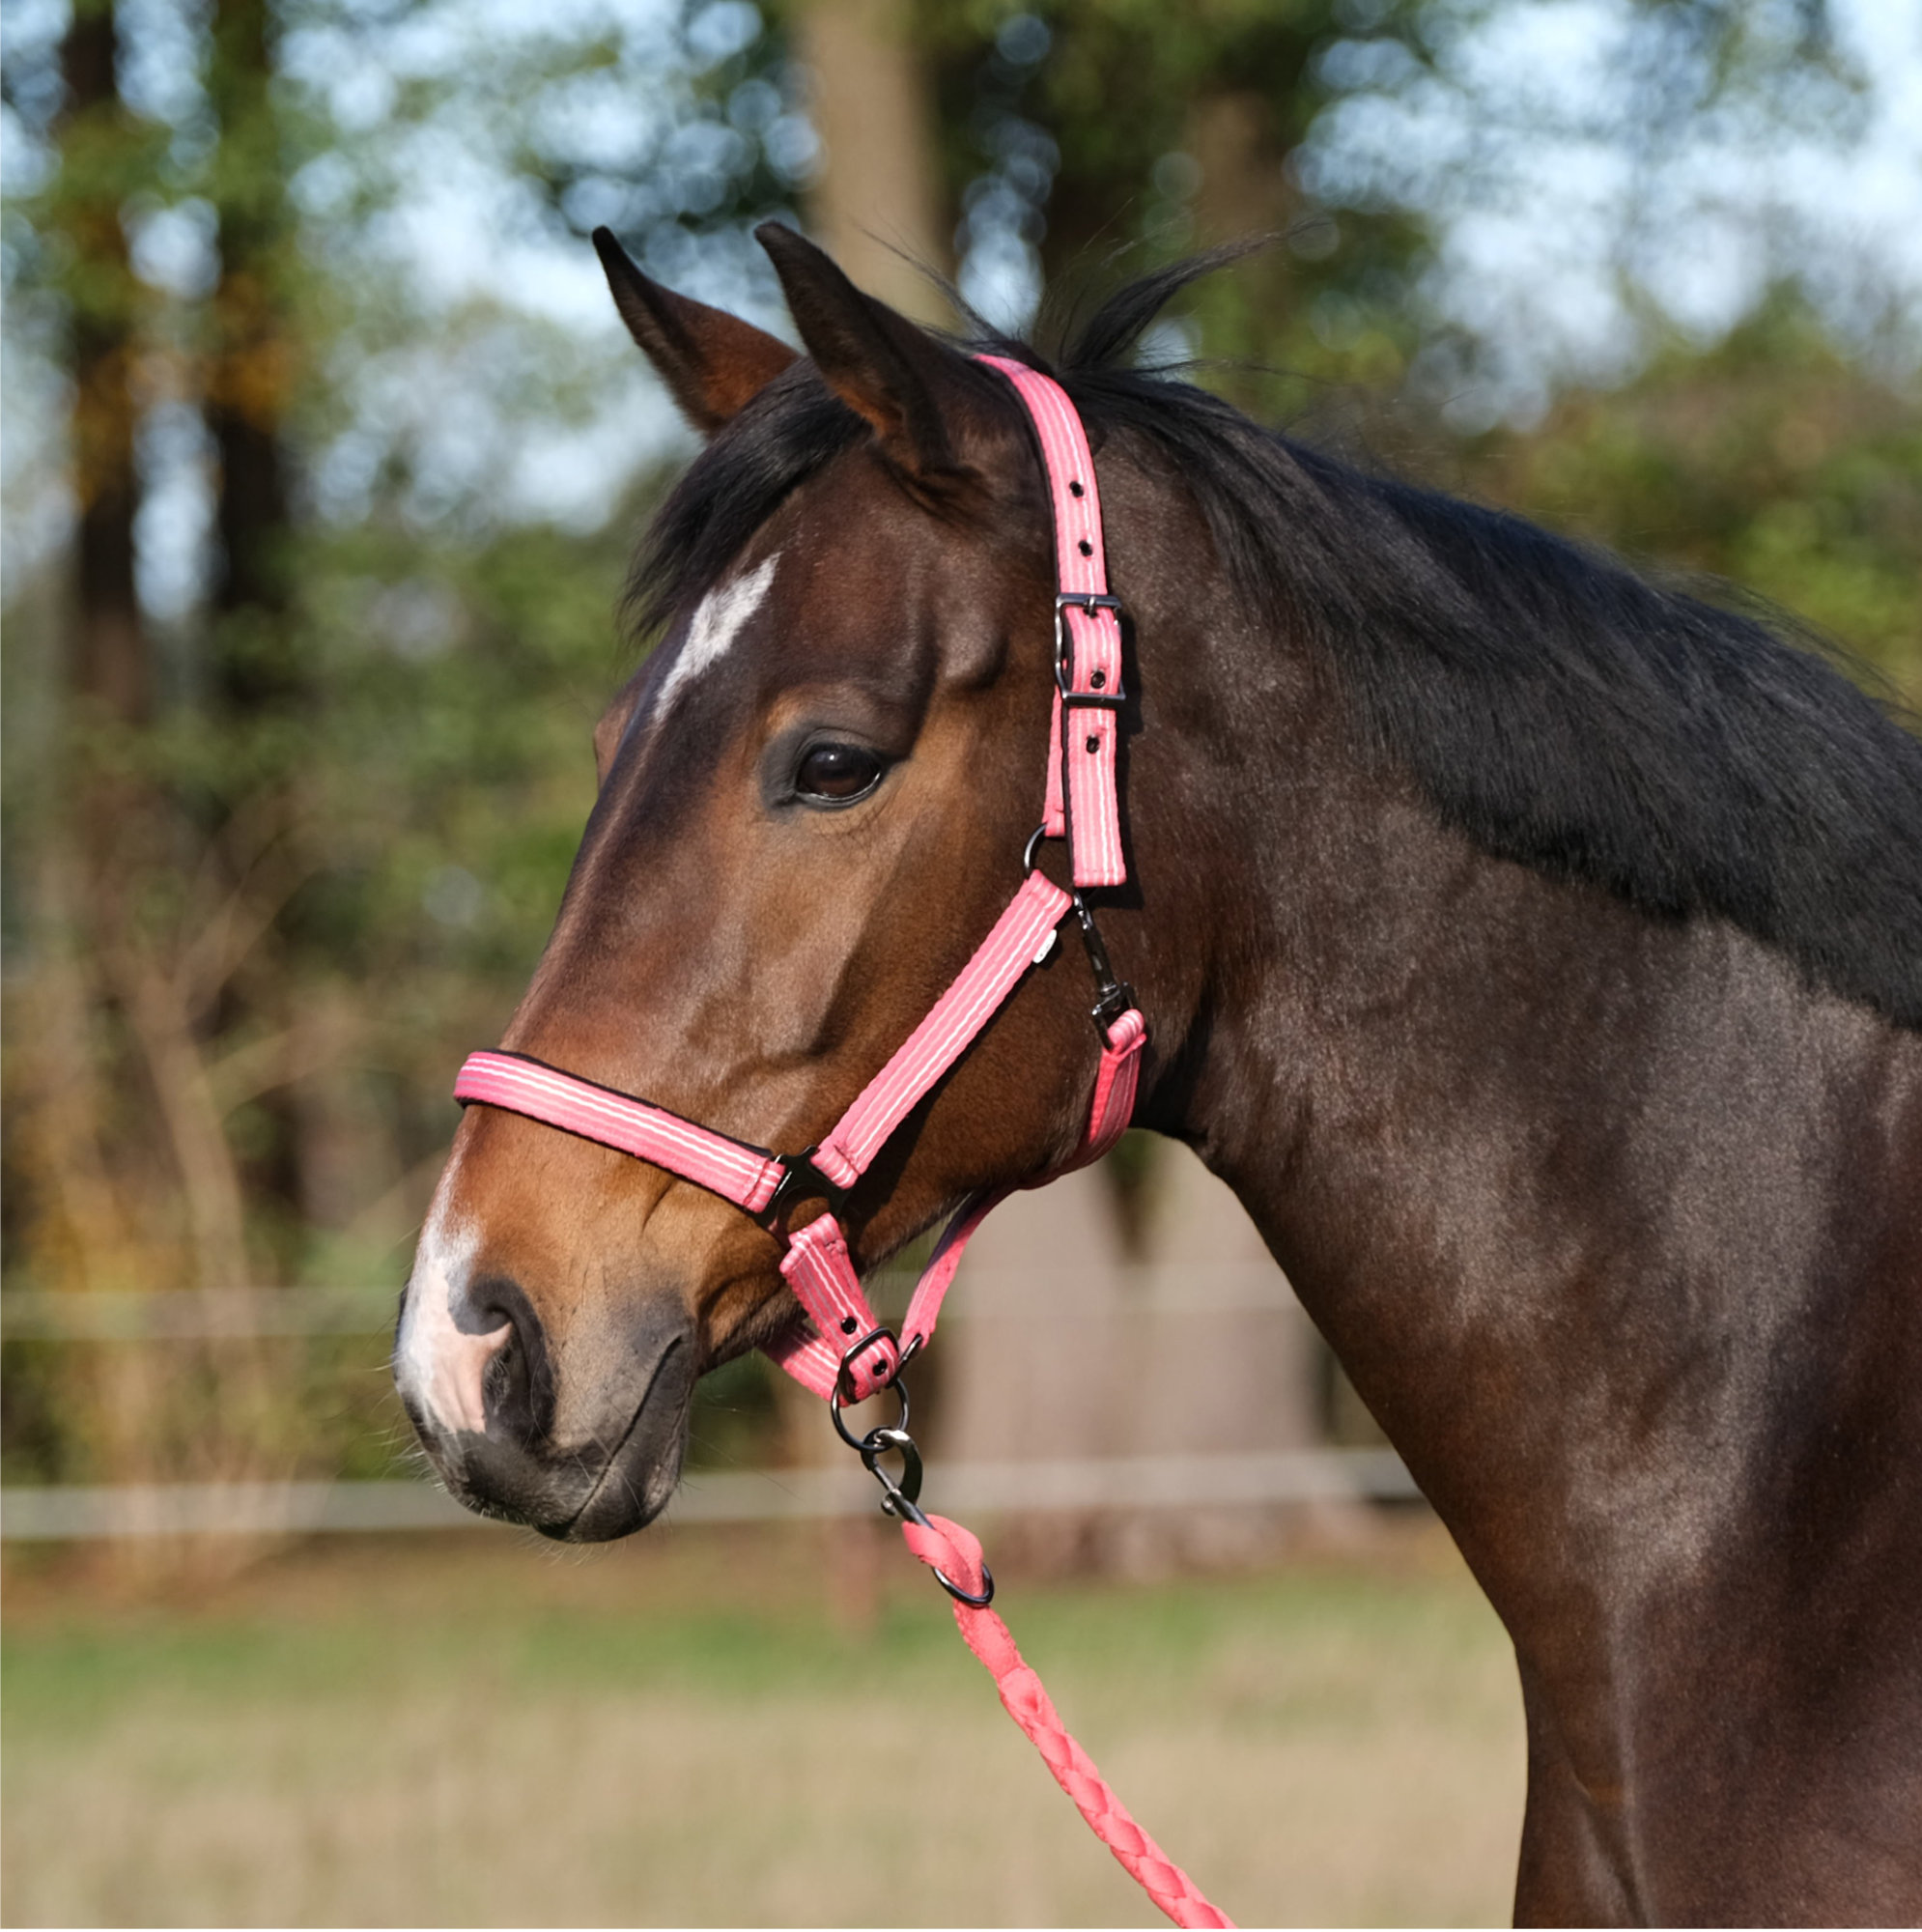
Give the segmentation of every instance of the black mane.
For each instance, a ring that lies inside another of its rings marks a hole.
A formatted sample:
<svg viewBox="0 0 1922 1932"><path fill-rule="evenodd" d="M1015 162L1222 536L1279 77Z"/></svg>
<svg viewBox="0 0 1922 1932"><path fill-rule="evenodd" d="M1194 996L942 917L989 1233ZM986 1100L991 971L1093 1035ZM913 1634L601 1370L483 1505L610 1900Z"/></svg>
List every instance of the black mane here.
<svg viewBox="0 0 1922 1932"><path fill-rule="evenodd" d="M1108 300L1054 360L1006 339L984 344L1056 375L1095 433L1125 431L1162 453L1196 499L1241 594L1276 611L1331 662L1371 748L1406 766L1443 819L1489 853L1609 890L1656 918L1717 914L1789 955L1814 980L1908 1028L1922 1029L1922 744L1821 658L1792 646L1764 620L1653 585L1615 559L1557 538L1518 518L1373 476L1257 425L1222 400L1180 381L1125 365L1137 340L1170 295L1214 263L1205 259L1135 282ZM800 363L764 391L693 466L658 515L633 586L641 621L652 624L715 579L783 497L863 433L859 421Z"/></svg>

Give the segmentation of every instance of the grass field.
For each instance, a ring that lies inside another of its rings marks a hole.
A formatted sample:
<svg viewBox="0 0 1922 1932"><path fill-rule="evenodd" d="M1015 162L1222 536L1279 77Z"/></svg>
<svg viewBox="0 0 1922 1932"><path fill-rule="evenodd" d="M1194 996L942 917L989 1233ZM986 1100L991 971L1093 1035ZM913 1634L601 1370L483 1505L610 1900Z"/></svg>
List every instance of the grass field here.
<svg viewBox="0 0 1922 1932"><path fill-rule="evenodd" d="M185 1603L10 1563L4 1652L4 1917L6 1923L1160 1923L1010 1725L918 1565L845 1529L779 1537L680 1531L582 1559L501 1534L302 1549ZM1423 1533L1374 1552L1228 1580L1067 1586L1004 1576L1002 1607L1068 1721L1144 1823L1242 1923L1491 1922L1508 1912L1522 1785L1519 1700L1503 1634L1446 1548Z"/></svg>

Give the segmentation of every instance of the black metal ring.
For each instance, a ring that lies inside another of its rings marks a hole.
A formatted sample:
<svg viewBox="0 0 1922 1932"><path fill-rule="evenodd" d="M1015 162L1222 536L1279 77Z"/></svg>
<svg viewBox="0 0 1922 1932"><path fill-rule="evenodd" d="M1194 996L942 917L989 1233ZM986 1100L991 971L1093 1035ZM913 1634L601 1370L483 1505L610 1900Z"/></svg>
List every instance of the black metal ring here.
<svg viewBox="0 0 1922 1932"><path fill-rule="evenodd" d="M1040 845L1047 836L1046 823L1036 828L1028 840L1024 850L1022 862L1024 877L1032 875L1035 868L1037 853Z"/></svg>
<svg viewBox="0 0 1922 1932"><path fill-rule="evenodd" d="M832 1211L839 1211L849 1190L833 1181L814 1162L819 1150L817 1143L798 1154L776 1154L782 1169L781 1177L766 1205L754 1218L785 1243L782 1216L793 1200L817 1194L827 1201Z"/></svg>
<svg viewBox="0 0 1922 1932"><path fill-rule="evenodd" d="M985 1608L992 1603L995 1593L995 1578L984 1557L981 1566L984 1591L978 1595L967 1591L955 1583L937 1566L929 1565L936 1579L951 1598L972 1607ZM890 1488L883 1500L884 1513L912 1521L922 1527L932 1528L930 1520L919 1506L917 1497Z"/></svg>
<svg viewBox="0 0 1922 1932"><path fill-rule="evenodd" d="M906 1432L910 1410L908 1392L899 1378L900 1366L898 1342L890 1328L880 1327L862 1338L842 1357L830 1397L831 1419L843 1441L861 1453L864 1448L864 1438L854 1435L841 1419L842 1408L855 1403L846 1368L852 1357L883 1336L895 1344L897 1358L892 1378L881 1387L891 1390L899 1402L899 1412L894 1428Z"/></svg>
<svg viewBox="0 0 1922 1932"><path fill-rule="evenodd" d="M930 1566L937 1580L952 1599L973 1607L985 1608L992 1603L995 1593L995 1580L991 1570L984 1558L981 1567L984 1590L979 1596L967 1591L955 1583L939 1569Z"/></svg>

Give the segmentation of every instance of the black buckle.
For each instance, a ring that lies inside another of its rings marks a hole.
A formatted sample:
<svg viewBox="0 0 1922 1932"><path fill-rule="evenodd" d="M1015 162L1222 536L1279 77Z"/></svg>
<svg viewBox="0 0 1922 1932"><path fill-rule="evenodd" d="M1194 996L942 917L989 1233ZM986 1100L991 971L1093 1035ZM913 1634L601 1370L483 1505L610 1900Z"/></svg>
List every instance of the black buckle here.
<svg viewBox="0 0 1922 1932"><path fill-rule="evenodd" d="M794 1198L801 1195L820 1194L829 1202L831 1209L837 1210L849 1192L827 1177L813 1161L819 1148L816 1143L798 1155L776 1155L783 1170L781 1179L757 1218L772 1231L777 1227L781 1214Z"/></svg>
<svg viewBox="0 0 1922 1932"><path fill-rule="evenodd" d="M1059 592L1055 601L1058 615L1067 608L1078 608L1091 617L1104 609L1113 612L1118 621L1125 610L1119 599L1109 594L1087 592Z"/></svg>
<svg viewBox="0 0 1922 1932"><path fill-rule="evenodd" d="M850 1446L859 1449L862 1444L849 1433L840 1419L841 1407L858 1403L849 1366L870 1345L884 1339L894 1347L895 1356L894 1368L887 1381L880 1383L877 1389L891 1388L896 1394L900 1406L896 1427L905 1429L909 1416L908 1396L898 1378L907 1358L891 1328L882 1325L862 1336L843 1352L836 1372L835 1386L830 1398L832 1418L837 1431Z"/></svg>
<svg viewBox="0 0 1922 1932"><path fill-rule="evenodd" d="M1067 609L1079 609L1091 617L1102 609L1112 612L1119 624L1124 609L1117 597L1088 592L1058 594L1055 601L1055 677L1064 707L1119 710L1125 705L1125 693L1118 678L1114 692L1101 691L1078 692L1073 689L1070 632L1063 619Z"/></svg>

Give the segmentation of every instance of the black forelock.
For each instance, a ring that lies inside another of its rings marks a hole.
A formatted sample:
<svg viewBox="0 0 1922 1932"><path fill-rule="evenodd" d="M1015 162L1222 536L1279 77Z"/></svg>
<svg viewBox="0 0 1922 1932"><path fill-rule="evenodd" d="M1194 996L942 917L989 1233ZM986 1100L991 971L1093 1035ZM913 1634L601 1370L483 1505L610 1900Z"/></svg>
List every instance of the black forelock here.
<svg viewBox="0 0 1922 1932"><path fill-rule="evenodd" d="M664 626L676 611L697 600L794 490L867 433L866 424L829 391L810 362L797 361L776 378L711 442L669 494L648 528L628 585L624 606L636 632L648 636Z"/></svg>
<svg viewBox="0 0 1922 1932"><path fill-rule="evenodd" d="M1223 400L1170 375L1127 366L1136 343L1173 292L1239 250L1224 250L1129 284L1098 307L1050 358L1024 342L984 335L973 345L1028 361L1061 381L1098 444L1119 432L1159 452L1196 500L1235 588L1325 656L1348 700L1366 749L1406 767L1442 818L1490 854L1606 888L1654 917L1717 914L1789 955L1813 979L1908 1027L1922 1029L1922 743L1815 652L1790 643L1783 621L1652 583L1612 556L1562 540L1516 517L1371 475L1255 423ZM655 519L632 592L642 624L657 624L714 581L786 496L866 432L804 362L771 384L698 459Z"/></svg>

